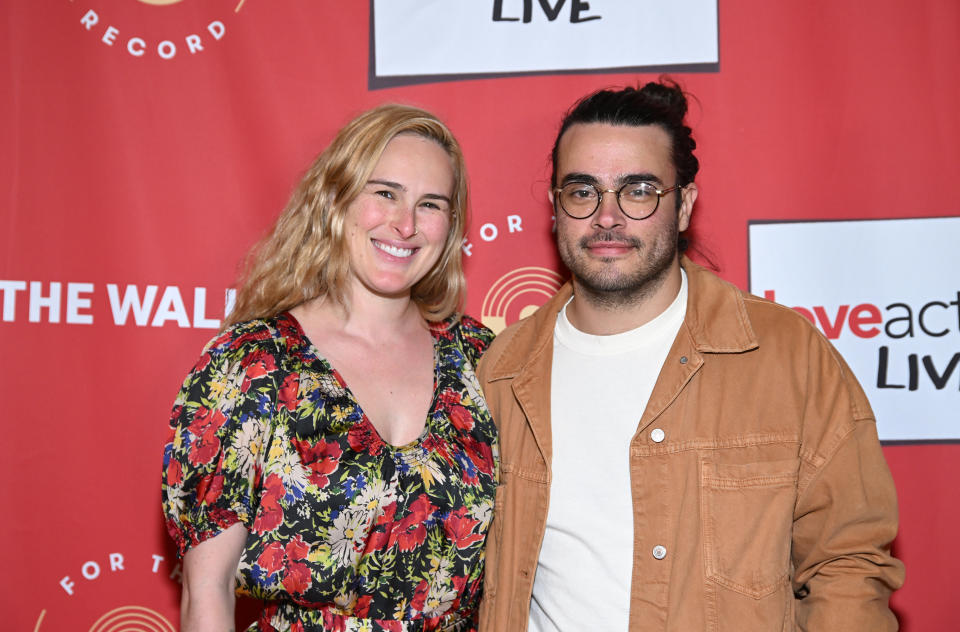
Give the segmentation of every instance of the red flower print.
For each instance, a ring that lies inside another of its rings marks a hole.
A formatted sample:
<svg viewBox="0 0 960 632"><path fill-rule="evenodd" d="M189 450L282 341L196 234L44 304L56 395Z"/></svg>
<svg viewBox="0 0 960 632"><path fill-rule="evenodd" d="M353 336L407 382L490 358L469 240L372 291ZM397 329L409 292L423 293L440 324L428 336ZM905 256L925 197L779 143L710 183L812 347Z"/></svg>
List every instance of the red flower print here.
<svg viewBox="0 0 960 632"><path fill-rule="evenodd" d="M333 613L328 609L323 609L323 630L333 632L346 632L346 617Z"/></svg>
<svg viewBox="0 0 960 632"><path fill-rule="evenodd" d="M439 395L439 400L442 404L447 405L460 404L461 400L461 394L457 391L451 388L447 388Z"/></svg>
<svg viewBox="0 0 960 632"><path fill-rule="evenodd" d="M320 440L315 443L305 440L294 439L293 442L301 457L301 461L310 468L309 480L321 488L328 485L329 480L327 475L333 473L338 467L342 451L337 443Z"/></svg>
<svg viewBox="0 0 960 632"><path fill-rule="evenodd" d="M277 369L275 362L274 357L270 354L261 351L250 354L243 359L241 366L245 369L244 378L241 387L241 392L247 393L253 381L264 376Z"/></svg>
<svg viewBox="0 0 960 632"><path fill-rule="evenodd" d="M252 379L255 379L266 375L277 369L274 355L261 351L250 354L243 359L242 365L246 370L246 375Z"/></svg>
<svg viewBox="0 0 960 632"><path fill-rule="evenodd" d="M384 508L384 513L379 516L369 534L364 549L364 556L369 552L382 550L384 546L393 545L390 541L393 530L396 525L394 524L396 507L395 501Z"/></svg>
<svg viewBox="0 0 960 632"><path fill-rule="evenodd" d="M408 552L425 542L427 532L424 523L437 509L429 500L425 494L421 494L411 505L409 514L402 519L391 533L388 544L392 546L395 542L401 551Z"/></svg>
<svg viewBox="0 0 960 632"><path fill-rule="evenodd" d="M196 466L210 463L220 450L220 441L216 435L217 430L226 422L226 418L220 410L212 410L200 406L197 410L189 427L189 431L195 438L191 446L188 458L190 464Z"/></svg>
<svg viewBox="0 0 960 632"><path fill-rule="evenodd" d="M377 525L382 525L389 524L395 521L395 514L397 506L396 501L395 501L384 507L384 511L378 518L376 522Z"/></svg>
<svg viewBox="0 0 960 632"><path fill-rule="evenodd" d="M257 533L266 533L274 530L282 523L282 512L278 506L271 508L261 505L261 510L253 524L252 530Z"/></svg>
<svg viewBox="0 0 960 632"><path fill-rule="evenodd" d="M188 457L190 464L196 466L207 464L213 461L214 457L219 453L220 447L220 441L213 432L207 432L199 436L193 441Z"/></svg>
<svg viewBox="0 0 960 632"><path fill-rule="evenodd" d="M441 456L448 465L453 465L453 459L450 453L449 446L444 438L435 434L429 433L423 442L423 448L427 451Z"/></svg>
<svg viewBox="0 0 960 632"><path fill-rule="evenodd" d="M473 544L483 540L483 536L472 531L480 522L466 516L466 508L462 506L455 511L450 513L444 523L444 529L448 539L454 543L460 549L467 548Z"/></svg>
<svg viewBox="0 0 960 632"><path fill-rule="evenodd" d="M464 591L468 579L464 576L453 576L451 579L457 596L453 602L450 605L449 611L453 612L459 609L461 601L465 596Z"/></svg>
<svg viewBox="0 0 960 632"><path fill-rule="evenodd" d="M380 620L379 623L383 629L389 632L403 632L403 626L401 621L391 620Z"/></svg>
<svg viewBox="0 0 960 632"><path fill-rule="evenodd" d="M285 567L283 575L282 583L285 589L291 594L302 593L310 587L311 583L311 577L309 569L306 564L299 562L288 562Z"/></svg>
<svg viewBox="0 0 960 632"><path fill-rule="evenodd" d="M271 542L265 546L256 563L262 569L269 575L282 570L282 577L281 582L288 593L302 593L310 587L312 580L308 565L295 560L303 559L309 552L309 546L304 543L302 537L298 535L284 547L278 542Z"/></svg>
<svg viewBox="0 0 960 632"><path fill-rule="evenodd" d="M183 474L182 467L179 461L171 458L166 474L166 481L167 485L172 486L179 485L183 480Z"/></svg>
<svg viewBox="0 0 960 632"><path fill-rule="evenodd" d="M441 323L430 323L429 327L431 332L435 337L446 340L453 340L454 337L452 328L447 328Z"/></svg>
<svg viewBox="0 0 960 632"><path fill-rule="evenodd" d="M299 377L299 373L290 373L285 377L283 383L279 386L277 398L279 405L286 408L291 412L296 410L298 403Z"/></svg>
<svg viewBox="0 0 960 632"><path fill-rule="evenodd" d="M410 606L413 610L422 611L427 596L429 591L429 587L426 580L421 580L415 589L414 597L411 599Z"/></svg>
<svg viewBox="0 0 960 632"><path fill-rule="evenodd" d="M265 533L274 530L281 524L283 516L279 501L286 493L282 480L277 474L270 474L267 478L264 486L265 490L261 498L260 509L253 525L252 530L257 533Z"/></svg>
<svg viewBox="0 0 960 632"><path fill-rule="evenodd" d="M223 412L219 409L210 409L202 406L197 409L192 422L189 427L191 433L198 435L202 434L208 431L215 431L220 429L227 420Z"/></svg>
<svg viewBox="0 0 960 632"><path fill-rule="evenodd" d="M417 525L413 525L404 529L397 529L395 532L397 535L395 539L400 551L408 552L413 550L425 542L427 531L422 523Z"/></svg>
<svg viewBox="0 0 960 632"><path fill-rule="evenodd" d="M449 412L450 419L454 426L461 431L468 432L473 429L474 423L474 419L468 410L459 404L457 404L450 407Z"/></svg>
<svg viewBox="0 0 960 632"><path fill-rule="evenodd" d="M284 551L282 545L278 542L272 542L265 546L263 551L257 559L257 565L269 574L272 574L283 568Z"/></svg>
<svg viewBox="0 0 960 632"><path fill-rule="evenodd" d="M222 474L218 473L204 478L198 486L197 495L202 498L204 503L208 505L213 505L219 498L223 492L224 478Z"/></svg>
<svg viewBox="0 0 960 632"><path fill-rule="evenodd" d="M193 371L196 373L200 373L207 367L211 360L211 355L208 353L203 353L195 365ZM213 347L224 338L224 336L222 336L209 346Z"/></svg>
<svg viewBox="0 0 960 632"><path fill-rule="evenodd" d="M208 515L212 522L223 528L230 526L235 523L240 522L238 515L234 511L215 506L208 507Z"/></svg>
<svg viewBox="0 0 960 632"><path fill-rule="evenodd" d="M297 560L304 559L309 553L310 548L308 544L305 543L301 535L297 534L286 546L285 552L289 560Z"/></svg>
<svg viewBox="0 0 960 632"><path fill-rule="evenodd" d="M438 508L432 504L426 494L422 494L416 498L410 507L410 513L407 518L413 517L419 521L422 521L430 517Z"/></svg>
<svg viewBox="0 0 960 632"><path fill-rule="evenodd" d="M353 616L360 618L368 618L370 603L372 599L372 595L363 595L357 599L353 612Z"/></svg>
<svg viewBox="0 0 960 632"><path fill-rule="evenodd" d="M380 451L384 444L375 431L371 423L365 417L363 422L355 424L351 427L348 433L348 441L350 446L354 451L359 453L366 452L372 456L376 456Z"/></svg>
<svg viewBox="0 0 960 632"><path fill-rule="evenodd" d="M481 442L470 436L466 436L463 440L463 447L467 456L481 472L490 475L493 473L493 457L492 450L489 444Z"/></svg>

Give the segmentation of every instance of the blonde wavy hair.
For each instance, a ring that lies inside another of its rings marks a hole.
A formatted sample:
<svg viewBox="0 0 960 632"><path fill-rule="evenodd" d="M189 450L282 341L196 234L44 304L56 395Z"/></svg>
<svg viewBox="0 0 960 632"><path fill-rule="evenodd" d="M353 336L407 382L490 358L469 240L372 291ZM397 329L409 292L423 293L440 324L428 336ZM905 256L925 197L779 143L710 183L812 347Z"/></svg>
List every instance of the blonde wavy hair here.
<svg viewBox="0 0 960 632"><path fill-rule="evenodd" d="M454 173L454 190L451 202L450 228L440 258L427 274L412 287L411 296L427 320L442 321L461 309L466 285L462 266L461 247L466 230L468 190L464 159L460 146L448 128L430 112L410 106L387 104L362 113L340 130L329 146L318 156L302 178L270 233L247 254L234 308L224 321L223 328L252 319L267 319L316 297L329 297L348 309L345 290L349 274L349 256L344 231L345 217L349 206L363 189L389 141L401 134L413 134L437 142L450 156Z"/></svg>

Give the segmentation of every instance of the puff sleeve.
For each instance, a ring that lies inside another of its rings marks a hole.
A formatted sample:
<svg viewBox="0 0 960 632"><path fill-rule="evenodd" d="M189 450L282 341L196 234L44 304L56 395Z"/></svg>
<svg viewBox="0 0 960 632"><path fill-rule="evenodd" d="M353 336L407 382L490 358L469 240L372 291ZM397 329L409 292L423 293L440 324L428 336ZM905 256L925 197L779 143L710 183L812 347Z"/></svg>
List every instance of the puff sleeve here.
<svg viewBox="0 0 960 632"><path fill-rule="evenodd" d="M163 454L162 501L168 529L182 557L188 549L239 522L250 529L258 506L258 491L263 473L263 456L270 431L276 396L277 350L268 329L261 323L236 326L209 342L198 361L186 378L174 403L168 437Z"/></svg>

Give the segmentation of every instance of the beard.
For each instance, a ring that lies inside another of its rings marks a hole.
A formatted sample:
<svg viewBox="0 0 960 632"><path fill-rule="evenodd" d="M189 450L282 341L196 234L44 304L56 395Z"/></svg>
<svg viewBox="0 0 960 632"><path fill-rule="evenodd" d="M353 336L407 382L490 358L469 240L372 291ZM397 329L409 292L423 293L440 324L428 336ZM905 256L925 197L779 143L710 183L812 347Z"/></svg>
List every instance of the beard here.
<svg viewBox="0 0 960 632"><path fill-rule="evenodd" d="M656 292L665 282L678 255L678 237L677 222L672 222L667 229L648 241L622 234L614 230L598 230L577 240L565 240L561 229L557 230L557 244L561 259L570 271L580 296L596 306L608 309L614 309L641 303ZM634 256L623 258L591 256L589 249L592 243L615 240L632 248Z"/></svg>

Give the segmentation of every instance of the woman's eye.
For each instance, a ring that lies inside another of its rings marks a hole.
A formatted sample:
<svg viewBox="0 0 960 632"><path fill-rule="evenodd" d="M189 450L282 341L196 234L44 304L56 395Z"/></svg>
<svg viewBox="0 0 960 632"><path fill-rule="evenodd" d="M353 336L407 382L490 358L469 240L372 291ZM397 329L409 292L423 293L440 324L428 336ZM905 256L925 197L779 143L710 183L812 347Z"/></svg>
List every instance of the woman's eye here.
<svg viewBox="0 0 960 632"><path fill-rule="evenodd" d="M447 209L447 205L443 204L429 200L421 202L420 206L429 210L434 211L438 211L445 212Z"/></svg>
<svg viewBox="0 0 960 632"><path fill-rule="evenodd" d="M387 190L377 190L374 194L383 197L387 199L395 199L395 195L394 195L393 191Z"/></svg>

